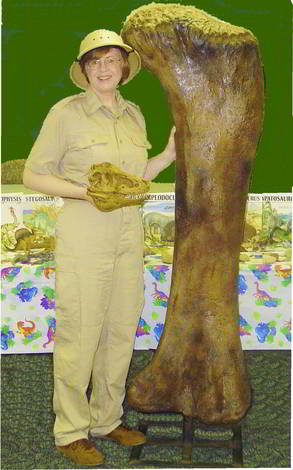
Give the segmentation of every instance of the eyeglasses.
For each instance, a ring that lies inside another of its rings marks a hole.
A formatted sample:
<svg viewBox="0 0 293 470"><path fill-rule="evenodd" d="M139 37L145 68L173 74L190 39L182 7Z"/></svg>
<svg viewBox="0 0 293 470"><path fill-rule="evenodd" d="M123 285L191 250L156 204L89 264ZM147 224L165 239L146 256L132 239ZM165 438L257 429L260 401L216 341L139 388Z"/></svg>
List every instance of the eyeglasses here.
<svg viewBox="0 0 293 470"><path fill-rule="evenodd" d="M87 63L89 67L93 69L96 68L101 67L101 66L103 62L106 67L112 67L122 60L120 58L108 57L109 58L101 59L96 59L94 58L88 61Z"/></svg>

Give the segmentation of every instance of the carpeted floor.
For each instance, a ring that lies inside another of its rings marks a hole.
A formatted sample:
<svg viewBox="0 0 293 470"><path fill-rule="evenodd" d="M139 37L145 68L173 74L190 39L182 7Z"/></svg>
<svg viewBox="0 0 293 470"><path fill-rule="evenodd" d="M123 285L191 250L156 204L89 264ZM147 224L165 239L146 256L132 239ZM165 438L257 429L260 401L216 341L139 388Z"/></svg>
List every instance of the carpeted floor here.
<svg viewBox="0 0 293 470"><path fill-rule="evenodd" d="M34 355L2 355L2 470L61 469L79 468L55 450L52 432L54 417L52 410L53 379L52 374L52 354L38 354ZM291 396L290 392L291 364L291 356L289 351L245 351L249 373L253 390L253 404L242 424L244 467L290 467L290 430ZM129 459L131 449L123 447L111 442L97 441L97 447L106 454L105 465L96 468L130 468ZM175 425L183 419L179 414L155 414L146 416L158 420L167 419L169 424L156 428L149 428L148 435L164 438L180 438L180 431ZM175 467L181 458L181 451L179 447L160 448L156 446L144 447L141 458L146 459L162 460L162 467L169 468L166 462L173 461ZM197 462L230 462L230 452L223 449L202 449L194 448L192 455L192 461L196 467ZM128 379L128 384L138 370L146 365L151 357L151 351L134 351ZM125 401L125 423L132 427L137 427L144 415L130 408ZM211 435L221 440L224 432L219 428L214 430L208 429L195 430L195 436L207 438ZM154 466L141 465L140 468L154 468Z"/></svg>

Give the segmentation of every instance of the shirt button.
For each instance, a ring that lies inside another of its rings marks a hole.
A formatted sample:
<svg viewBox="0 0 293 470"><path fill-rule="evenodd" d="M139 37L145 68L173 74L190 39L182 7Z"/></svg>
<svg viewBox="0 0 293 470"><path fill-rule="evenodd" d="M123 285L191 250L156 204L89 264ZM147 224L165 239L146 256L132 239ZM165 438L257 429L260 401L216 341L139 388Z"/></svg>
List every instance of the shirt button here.
<svg viewBox="0 0 293 470"><path fill-rule="evenodd" d="M122 163L123 164L127 163L123 160Z"/></svg>
<svg viewBox="0 0 293 470"><path fill-rule="evenodd" d="M122 143L123 142L120 138L119 142Z"/></svg>

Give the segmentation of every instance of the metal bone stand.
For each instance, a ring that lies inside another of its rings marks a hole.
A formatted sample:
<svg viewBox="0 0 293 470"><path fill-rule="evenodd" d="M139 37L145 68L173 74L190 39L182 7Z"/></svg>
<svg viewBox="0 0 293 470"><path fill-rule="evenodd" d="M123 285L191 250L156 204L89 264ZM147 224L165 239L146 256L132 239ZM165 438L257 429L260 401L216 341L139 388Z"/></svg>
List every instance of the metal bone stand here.
<svg viewBox="0 0 293 470"><path fill-rule="evenodd" d="M199 439L194 437L194 420L192 417L183 415L183 420L182 439L171 439L151 438L145 443L139 446L133 447L130 456L129 464L137 466L140 465L154 465L160 467L171 467L178 468L182 467L201 468L238 468L243 467L242 436L241 428L240 424L225 427L225 430L232 431L233 435L231 439L222 440L208 439ZM231 449L232 453L232 463L204 462L192 462L192 450L194 447L205 448L222 448ZM163 446L182 447L182 456L181 460L177 461L149 460L140 458L142 450L146 446L156 446L161 447ZM182 424L168 421L162 421L142 420L139 425L139 430L146 434L149 426L176 425L182 426ZM196 427L201 428L198 422Z"/></svg>

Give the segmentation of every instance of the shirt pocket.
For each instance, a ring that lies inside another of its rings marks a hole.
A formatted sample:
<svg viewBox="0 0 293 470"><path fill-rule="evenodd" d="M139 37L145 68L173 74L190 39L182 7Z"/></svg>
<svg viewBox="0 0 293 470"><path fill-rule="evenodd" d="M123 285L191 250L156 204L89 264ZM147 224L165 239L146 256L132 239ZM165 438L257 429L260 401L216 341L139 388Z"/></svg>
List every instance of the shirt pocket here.
<svg viewBox="0 0 293 470"><path fill-rule="evenodd" d="M72 151L76 150L77 151L81 150L79 151L85 150L92 147L99 146L104 146L108 144L108 139L104 136L99 136L92 134L75 134L71 136L70 136L68 148Z"/></svg>
<svg viewBox="0 0 293 470"><path fill-rule="evenodd" d="M142 135L136 134L131 136L131 140L133 144L137 147L148 149L152 148L152 146L151 144L147 139L145 135Z"/></svg>
<svg viewBox="0 0 293 470"><path fill-rule="evenodd" d="M150 143L147 139L145 133L136 133L129 136L129 144L128 153L125 157L124 170L128 172L139 176L143 175L147 164L148 156L148 150L152 147Z"/></svg>
<svg viewBox="0 0 293 470"><path fill-rule="evenodd" d="M68 148L63 160L63 165L66 173L70 177L72 176L72 172L87 172L92 164L97 163L101 163L105 161L109 161L110 153L110 146L109 139L105 136L88 133L81 133L79 134L73 134L69 137Z"/></svg>

